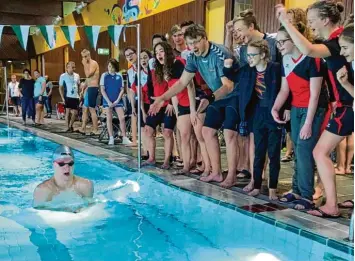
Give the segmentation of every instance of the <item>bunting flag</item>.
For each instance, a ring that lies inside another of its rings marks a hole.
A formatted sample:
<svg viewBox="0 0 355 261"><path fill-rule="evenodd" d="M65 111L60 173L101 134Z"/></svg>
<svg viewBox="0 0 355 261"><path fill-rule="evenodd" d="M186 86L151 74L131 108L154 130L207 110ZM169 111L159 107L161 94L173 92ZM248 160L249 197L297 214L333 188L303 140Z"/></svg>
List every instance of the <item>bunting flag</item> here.
<svg viewBox="0 0 355 261"><path fill-rule="evenodd" d="M124 26L122 25L111 25L109 26L108 27L108 32L111 39L115 46L118 47L119 39L122 32L122 30Z"/></svg>
<svg viewBox="0 0 355 261"><path fill-rule="evenodd" d="M24 50L27 50L27 45L29 33L30 26L26 25L12 25L13 30L15 33L21 45Z"/></svg>
<svg viewBox="0 0 355 261"><path fill-rule="evenodd" d="M77 28L77 26L61 26L61 28L65 36L65 37L70 44L72 48L73 49L74 49L75 39Z"/></svg>
<svg viewBox="0 0 355 261"><path fill-rule="evenodd" d="M49 47L52 49L54 48L55 44L55 36L54 25L41 25L43 26L38 26Z"/></svg>
<svg viewBox="0 0 355 261"><path fill-rule="evenodd" d="M0 25L0 45L1 43L2 34L4 26L5 25Z"/></svg>
<svg viewBox="0 0 355 261"><path fill-rule="evenodd" d="M87 36L92 47L93 48L96 50L98 38L100 31L101 26L94 25L96 26L84 26L84 29Z"/></svg>

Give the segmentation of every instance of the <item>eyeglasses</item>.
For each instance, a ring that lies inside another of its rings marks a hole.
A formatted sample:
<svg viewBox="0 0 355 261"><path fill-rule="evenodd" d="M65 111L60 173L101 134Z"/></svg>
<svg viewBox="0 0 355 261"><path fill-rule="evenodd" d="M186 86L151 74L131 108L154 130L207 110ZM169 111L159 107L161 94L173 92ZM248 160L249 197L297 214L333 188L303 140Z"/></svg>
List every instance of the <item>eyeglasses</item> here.
<svg viewBox="0 0 355 261"><path fill-rule="evenodd" d="M284 45L285 43L286 42L292 39L288 38L287 39L276 41L276 44L278 48Z"/></svg>
<svg viewBox="0 0 355 261"><path fill-rule="evenodd" d="M260 55L260 53L248 53L246 54L247 58L253 58L258 55Z"/></svg>
<svg viewBox="0 0 355 261"><path fill-rule="evenodd" d="M132 53L126 54L125 57L127 57L127 58L135 54L133 51Z"/></svg>
<svg viewBox="0 0 355 261"><path fill-rule="evenodd" d="M196 44L200 43L203 38L202 36L199 40L196 40L192 42L187 42L187 45L191 46L195 46Z"/></svg>
<svg viewBox="0 0 355 261"><path fill-rule="evenodd" d="M70 166L70 167L74 165L74 161L72 161L67 163L63 162L57 162L57 164L61 167L65 166L66 165Z"/></svg>

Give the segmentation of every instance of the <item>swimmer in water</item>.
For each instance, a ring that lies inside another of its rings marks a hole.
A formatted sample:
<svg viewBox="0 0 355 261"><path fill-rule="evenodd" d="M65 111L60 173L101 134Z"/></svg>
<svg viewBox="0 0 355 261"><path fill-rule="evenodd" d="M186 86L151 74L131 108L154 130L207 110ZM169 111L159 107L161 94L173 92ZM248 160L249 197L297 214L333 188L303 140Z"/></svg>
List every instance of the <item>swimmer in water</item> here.
<svg viewBox="0 0 355 261"><path fill-rule="evenodd" d="M54 175L49 179L43 182L37 186L34 192L33 201L33 206L36 208L49 208L47 203L53 200L55 197L63 192L73 192L85 199L89 199L93 198L94 189L93 184L90 180L74 175L74 155L70 148L63 145L58 147L54 153L53 160Z"/></svg>

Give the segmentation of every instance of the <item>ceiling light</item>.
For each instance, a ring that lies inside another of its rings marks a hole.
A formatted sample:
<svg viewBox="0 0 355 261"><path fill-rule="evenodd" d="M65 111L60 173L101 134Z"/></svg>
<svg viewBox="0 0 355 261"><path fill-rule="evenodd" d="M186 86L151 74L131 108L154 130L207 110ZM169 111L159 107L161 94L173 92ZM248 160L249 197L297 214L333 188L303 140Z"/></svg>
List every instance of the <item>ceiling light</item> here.
<svg viewBox="0 0 355 261"><path fill-rule="evenodd" d="M8 63L12 63L12 61L10 60L7 61Z"/></svg>
<svg viewBox="0 0 355 261"><path fill-rule="evenodd" d="M75 11L79 14L80 14L82 10L87 4L83 2L80 3L80 4L76 6Z"/></svg>

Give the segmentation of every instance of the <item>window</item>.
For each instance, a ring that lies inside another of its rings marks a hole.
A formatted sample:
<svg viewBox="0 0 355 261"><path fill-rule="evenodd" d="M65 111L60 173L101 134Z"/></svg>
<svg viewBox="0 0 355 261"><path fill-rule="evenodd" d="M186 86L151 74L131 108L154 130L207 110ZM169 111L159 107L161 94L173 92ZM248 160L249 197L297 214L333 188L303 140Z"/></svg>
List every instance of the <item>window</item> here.
<svg viewBox="0 0 355 261"><path fill-rule="evenodd" d="M247 9L252 9L252 0L234 0L234 17L235 17L239 16L240 12L241 12Z"/></svg>

